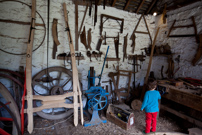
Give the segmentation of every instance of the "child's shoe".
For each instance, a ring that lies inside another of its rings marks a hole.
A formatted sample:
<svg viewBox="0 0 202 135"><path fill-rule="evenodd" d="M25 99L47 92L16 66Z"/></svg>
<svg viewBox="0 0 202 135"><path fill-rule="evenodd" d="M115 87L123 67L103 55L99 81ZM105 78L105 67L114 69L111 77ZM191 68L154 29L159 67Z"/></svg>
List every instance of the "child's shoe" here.
<svg viewBox="0 0 202 135"><path fill-rule="evenodd" d="M142 132L144 134L148 134L150 133L146 133L144 129Z"/></svg>

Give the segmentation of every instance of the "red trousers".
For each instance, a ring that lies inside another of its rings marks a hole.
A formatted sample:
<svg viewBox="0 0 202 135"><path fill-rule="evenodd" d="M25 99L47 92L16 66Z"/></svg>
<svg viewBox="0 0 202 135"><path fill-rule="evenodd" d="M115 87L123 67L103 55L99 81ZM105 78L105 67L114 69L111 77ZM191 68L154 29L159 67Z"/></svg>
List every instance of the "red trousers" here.
<svg viewBox="0 0 202 135"><path fill-rule="evenodd" d="M150 131L151 125L152 127L151 132L155 132L156 130L157 117L157 113L159 112L155 112L151 113L146 113L146 124L145 133L149 133Z"/></svg>

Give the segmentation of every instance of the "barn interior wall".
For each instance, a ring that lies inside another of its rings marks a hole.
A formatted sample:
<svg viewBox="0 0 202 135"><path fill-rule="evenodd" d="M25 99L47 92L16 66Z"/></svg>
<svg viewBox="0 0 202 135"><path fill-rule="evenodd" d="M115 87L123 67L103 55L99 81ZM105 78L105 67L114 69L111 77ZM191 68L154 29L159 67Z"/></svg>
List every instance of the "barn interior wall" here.
<svg viewBox="0 0 202 135"><path fill-rule="evenodd" d="M62 3L65 2L67 6L69 22L71 33L73 40L74 45L75 43L75 7L71 0L51 0L50 8L49 29L49 45L47 48L47 33L44 42L37 50L33 52L32 65L32 76L36 75L40 71L48 67L61 66L66 68L71 69L71 65L68 63L62 60L52 59L53 40L52 35L52 24L53 18L58 19L58 23L57 27L58 31L58 38L61 44L58 46L58 50L56 55L69 52L69 44L67 36L67 32L65 30L65 24ZM120 35L119 56L121 59L119 63L119 68L124 70L133 71L133 65L127 63L132 63L132 61L125 60L123 63L123 39L128 33L128 41L127 54L133 54L131 51L132 49L131 45L132 41L129 39L140 17L140 14L131 13L111 7L108 7L104 10L102 6L98 6L98 13L96 26L94 27L93 23L94 7L91 18L88 14L89 10L88 9L84 24L86 31L92 28L92 49L95 50L99 38L100 22L100 15L105 14L121 18L124 18L124 26L123 33L118 34ZM10 23L0 22L0 45L1 49L10 53L15 53L17 54L26 53L27 44L29 33L30 25L22 25ZM92 65L93 66L98 76L101 72L104 58L107 48L106 44L101 46L101 50L103 53L101 60L97 61L94 57L90 63L90 59L86 55L86 50L84 46L79 40L79 50L85 58L85 60L80 60L79 65L77 65L79 77L83 85L83 89L86 90L87 88L87 79L88 71ZM14 2L4 2L0 4L0 18L18 21L30 22L31 10L26 6L22 4ZM0 68L9 69L9 70L18 71L20 65L25 67L26 63L26 55L15 55L6 53L1 51L0 54ZM137 34L135 52L134 54L140 54L142 53L142 48L147 47L151 42L148 35L141 34ZM120 29L119 24L113 20L109 20L104 23L103 36L105 31L107 32L107 36L117 36ZM143 84L147 69L149 60L149 57L146 57L146 61L141 64L141 68L136 75L136 86L138 83ZM46 34L47 32L47 1L39 1L37 0L37 4L36 8L43 18L46 25ZM36 26L34 38L34 44L33 49L36 49L42 41L44 33L44 27ZM109 67L104 69L102 77L102 81L109 81L108 72L115 72L118 62L113 61L108 63ZM148 15L146 18L147 22L152 38L154 37L156 29L155 22L155 17ZM110 39L107 39L107 43L110 47L108 55L110 57L115 57L114 41ZM78 9L79 17L78 19L80 28L85 9L85 6L79 6ZM146 31L146 27L142 18L137 30L142 31ZM127 84L127 78L122 76L119 87L125 87ZM4 83L6 86L11 88L9 81L4 79L5 78L0 78L0 81ZM42 23L42 21L37 14L36 23ZM21 0L21 1L31 5L31 1ZM157 67L153 66L153 70ZM103 87L106 84L102 84Z"/></svg>
<svg viewBox="0 0 202 135"><path fill-rule="evenodd" d="M195 37L172 38L167 37L167 35L172 24L173 24L174 20L176 20L176 22L174 26L179 26L193 24L191 17L194 16L196 24L197 30L197 34L202 34L202 13L201 15L202 9L202 1L200 1L185 7L179 8L175 10L167 12L167 23L163 24L162 19L162 15L157 16L155 21L157 25L161 27L156 46L165 45L167 44L170 45L172 53L173 53L173 58L175 67L174 70L174 76L175 78L182 77L190 77L200 79L202 79L202 74L199 73L202 71L202 61L199 61L198 65L194 66L192 65L192 61L197 51L199 45L196 41ZM154 71L155 77L159 79L162 79L161 74L161 70L162 64L164 67L164 72L163 70L164 77L167 77L166 73L165 73L168 67L167 57L161 56L155 56L154 58L153 56L152 66L151 70ZM173 30L172 30L170 35L181 35L194 34L194 30L193 26L188 28L180 28ZM178 62L175 60L179 54L180 56L180 61L178 66Z"/></svg>

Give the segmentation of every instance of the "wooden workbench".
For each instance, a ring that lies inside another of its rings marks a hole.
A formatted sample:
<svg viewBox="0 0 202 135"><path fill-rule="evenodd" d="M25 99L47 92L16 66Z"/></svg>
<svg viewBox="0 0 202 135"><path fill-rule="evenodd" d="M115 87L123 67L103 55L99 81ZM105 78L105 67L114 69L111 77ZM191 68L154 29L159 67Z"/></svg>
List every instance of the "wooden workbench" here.
<svg viewBox="0 0 202 135"><path fill-rule="evenodd" d="M202 96L200 96L192 93L196 93L196 91L195 90L180 88L178 88L174 86L166 84L158 84L158 85L166 88L166 92L168 92L168 94L164 94L162 97L162 99L164 98L168 100L172 101L184 106L192 109L197 111L202 112ZM168 107L165 105L161 104L160 109L166 110L167 111L192 123L193 123L198 126L202 127L202 121L199 120L194 118L194 117L186 115L186 114L181 113L178 111L172 108Z"/></svg>
<svg viewBox="0 0 202 135"><path fill-rule="evenodd" d="M164 94L162 97L173 101L183 105L199 111L202 112L202 96L199 96L192 93L196 93L196 91L194 90L188 89L184 89L178 88L174 86L166 84L157 84L160 86L166 87L166 92L168 92L168 94Z"/></svg>

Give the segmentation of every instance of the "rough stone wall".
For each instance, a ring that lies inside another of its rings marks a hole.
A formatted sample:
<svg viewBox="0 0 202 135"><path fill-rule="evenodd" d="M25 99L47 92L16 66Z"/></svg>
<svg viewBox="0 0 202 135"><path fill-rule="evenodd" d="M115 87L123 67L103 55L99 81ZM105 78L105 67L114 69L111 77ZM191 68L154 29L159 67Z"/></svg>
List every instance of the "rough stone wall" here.
<svg viewBox="0 0 202 135"><path fill-rule="evenodd" d="M37 50L33 52L32 65L32 74L33 76L43 69L48 67L59 66L64 66L64 61L62 60L52 59L52 52L53 44L52 33L51 31L53 18L58 19L58 34L59 40L61 44L58 47L57 55L61 53L66 53L70 51L68 41L67 34L68 33L64 31L65 27L64 15L63 10L62 3L66 1L67 9L69 12L68 16L71 33L75 45L75 7L71 0L51 0L50 11L50 22L49 43L49 47L47 51L47 36L44 42ZM119 58L120 56L121 60L119 63L120 69L133 71L133 65L128 64L128 60L126 58L124 63L122 62L123 54L123 38L128 32L128 42L127 53L131 54L132 47L130 47L132 42L129 38L139 19L141 16L134 13L127 12L110 7L106 7L104 11L102 6L99 6L96 26L93 25L93 21L94 7L91 18L87 13L84 23L87 32L90 27L92 30L92 40L91 47L95 51L97 42L99 38L100 22L100 15L105 14L121 18L124 18L124 26L123 33L120 33ZM9 52L16 53L26 53L27 44L26 43L28 38L29 32L29 25L23 25L0 22L0 48ZM25 5L14 2L5 2L0 4L0 18L5 19L28 22L30 21L31 10ZM84 56L86 60L81 60L79 65L77 65L78 70L79 74L79 78L83 85L83 89L86 90L87 88L87 75L91 65L95 67L96 75L99 75L101 71L106 50L108 46L102 45L101 50L103 53L102 57L100 61L98 61L93 58L91 63L90 60L86 55L86 51L84 46L79 40L79 50ZM19 66L26 66L26 59L25 55L13 55L0 51L0 68L4 68L12 70L17 71L19 70ZM120 27L116 21L112 20L109 20L105 22L103 31L102 35L106 31L108 36L117 36L120 29ZM141 48L147 47L150 43L149 35L140 34L136 34L136 43L135 54L141 54ZM47 1L41 1L37 0L37 6L36 8L43 18L47 28ZM142 65L141 69L136 75L136 84L140 83L143 84L144 77L146 74L148 63L148 56L145 61ZM38 47L43 38L44 31L44 27L37 26L34 37L34 49ZM109 68L104 68L102 77L102 81L109 81L108 72L115 72L114 66L117 67L117 62L108 62ZM155 18L152 16L145 16L152 36L153 38L155 26ZM115 57L115 51L114 44L113 40L107 39L107 43L110 47L108 55L110 57ZM80 27L85 9L85 6L78 6L79 14L79 27ZM128 80L126 77L121 77L120 87L126 87ZM138 30L141 31L146 31L145 25L142 18L142 20L139 25ZM37 14L36 23L42 23L42 21ZM4 79L0 78L0 81L6 83L4 84L9 85L8 81ZM21 0L22 1L30 5L31 5L31 1ZM70 64L65 63L66 68L71 69ZM48 66L47 63L47 56L48 58ZM46 55L48 50L48 56ZM102 84L103 86L106 84Z"/></svg>
<svg viewBox="0 0 202 135"><path fill-rule="evenodd" d="M198 65L194 66L191 63L195 55L198 48L198 44L196 42L195 37L172 38L167 38L167 35L172 24L173 24L174 20L176 20L175 26L188 25L193 23L190 17L194 15L197 28L197 32L198 34L202 34L202 13L201 15L202 9L202 1L195 3L188 6L184 7L168 12L167 23L165 24L162 23L162 17L161 15L157 17L156 21L156 25L160 26L161 28L156 45L158 46L167 44L167 43L171 46L171 50L174 55L173 54L174 65L175 63L175 68L174 72L177 71L175 74L174 76L175 78L182 77L190 77L200 79L202 79L202 73L201 75L202 67L202 61L200 61ZM167 58L162 56L157 56L153 58L152 66L151 70L154 71L155 77L159 79L161 79L161 66L164 65L164 77L168 76L165 74L168 65ZM194 34L194 29L195 28L192 27L188 28L180 28L172 30L171 34L169 35L181 35ZM175 59L179 54L180 56L180 60L179 65ZM177 72L178 66L180 67L180 68Z"/></svg>

